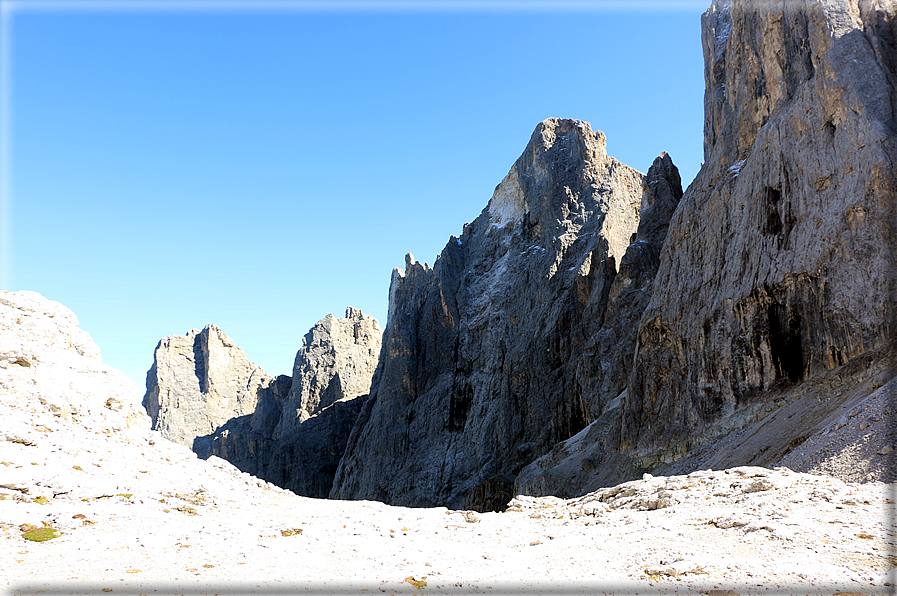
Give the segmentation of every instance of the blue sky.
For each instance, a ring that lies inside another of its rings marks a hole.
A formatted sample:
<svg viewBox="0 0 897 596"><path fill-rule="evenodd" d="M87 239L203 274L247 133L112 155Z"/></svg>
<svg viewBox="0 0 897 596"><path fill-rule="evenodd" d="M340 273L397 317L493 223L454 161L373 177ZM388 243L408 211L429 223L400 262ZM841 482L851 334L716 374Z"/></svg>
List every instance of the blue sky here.
<svg viewBox="0 0 897 596"><path fill-rule="evenodd" d="M3 117L2 288L34 290L71 308L102 349L103 361L123 371L142 386L159 338L215 323L270 374L290 374L293 359L309 327L330 312L340 316L350 304L385 321L391 269L403 266L406 251L431 264L449 238L479 214L541 120L552 116L584 119L607 134L609 154L644 173L659 152L668 151L687 185L702 162L703 90L700 20L704 2L652 2L490 3L430 2L245 3L241 2L3 2Z"/></svg>

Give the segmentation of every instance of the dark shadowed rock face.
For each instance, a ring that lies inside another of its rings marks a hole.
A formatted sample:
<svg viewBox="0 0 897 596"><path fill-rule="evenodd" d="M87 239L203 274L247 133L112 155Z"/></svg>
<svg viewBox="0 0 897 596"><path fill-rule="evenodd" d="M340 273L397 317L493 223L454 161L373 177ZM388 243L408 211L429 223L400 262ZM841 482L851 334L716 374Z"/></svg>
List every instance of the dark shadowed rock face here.
<svg viewBox="0 0 897 596"><path fill-rule="evenodd" d="M233 418L209 436L211 454L226 459L243 471L304 496L326 499L331 490L333 478L356 419L368 396L364 395L356 398L336 402L295 424L286 432L276 433L276 427L262 421L276 419L263 414L276 409L276 402L264 400L256 414ZM284 390L289 388L289 377L280 377L287 380Z"/></svg>
<svg viewBox="0 0 897 596"><path fill-rule="evenodd" d="M331 496L335 498L372 499L410 506L446 505L484 510L502 508L512 495L514 477L523 466L561 440L583 429L606 399L575 380L577 367L595 329L600 329L619 266L637 229L645 176L606 155L604 135L581 121L549 119L538 126L531 140L480 216L449 242L432 269L407 256L405 272L395 270L391 284L389 316L381 359L372 387L372 398L364 407L339 468ZM662 183L674 187L672 164L666 156L661 161L671 178Z"/></svg>
<svg viewBox="0 0 897 596"><path fill-rule="evenodd" d="M683 194L678 172L667 154L663 153L653 163L646 176L638 231L622 258L619 271L612 281L604 314L591 319L593 330L575 369L575 381L581 386L583 395L590 396L594 420L578 434L554 447L550 452L522 470L515 480L514 494L576 496L596 487L636 478L641 472L630 459L615 452L619 441L620 409L630 377L639 321L652 296L653 282L659 263L659 257L671 218Z"/></svg>
<svg viewBox="0 0 897 596"><path fill-rule="evenodd" d="M328 315L310 330L296 356L293 376L268 377L219 328L209 325L201 332L192 331L186 336L171 336L162 340L157 348L154 366L150 371L144 403L157 429L166 437L191 447L200 457L219 456L246 472L302 495L323 498L330 492L333 477L357 415L366 399L380 349L381 333L377 320L350 306L343 320Z"/></svg>
<svg viewBox="0 0 897 596"><path fill-rule="evenodd" d="M736 413L756 408L790 387L887 346L895 334L895 190L897 82L897 21L893 2L763 3L733 0L731 6L716 1L703 18L706 90L705 165L686 193L670 225L650 303L641 322L631 385L623 404L621 447L647 464L677 458L703 439L711 426L723 433L727 420L740 420Z"/></svg>
<svg viewBox="0 0 897 596"><path fill-rule="evenodd" d="M604 312L589 312L586 320L587 338L585 350L576 367L575 378L582 387L583 394L591 397L593 419L605 411L608 402L619 396L627 386L631 372L639 321L652 296L653 282L659 263L659 257L670 219L683 193L678 171L667 154L663 153L654 162L647 173L643 193L640 220L637 233L621 259L619 270L612 280Z"/></svg>

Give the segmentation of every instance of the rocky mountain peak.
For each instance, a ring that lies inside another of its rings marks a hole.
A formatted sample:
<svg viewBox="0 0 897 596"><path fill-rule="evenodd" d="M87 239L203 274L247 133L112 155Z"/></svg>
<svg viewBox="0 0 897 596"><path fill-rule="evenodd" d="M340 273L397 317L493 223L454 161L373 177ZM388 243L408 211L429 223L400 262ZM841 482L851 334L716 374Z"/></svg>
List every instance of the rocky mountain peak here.
<svg viewBox="0 0 897 596"><path fill-rule="evenodd" d="M347 307L346 318L337 318L330 314L313 326L303 339L303 345L297 353L294 363L291 388L284 405L286 411L295 412L298 419L304 420L337 401L351 399L368 393L372 377L380 351L382 332L376 319L353 307Z"/></svg>
<svg viewBox="0 0 897 596"><path fill-rule="evenodd" d="M585 424L589 410L576 384L564 382L582 352L586 311L603 313L612 279L638 225L645 176L606 155L604 136L585 122L552 118L539 124L523 152L480 215L447 244L431 270L407 255L405 272L395 270L391 283L388 325L383 338L383 353L371 390L371 400L362 411L334 481L333 497L370 498L410 505L439 503L487 509L504 505L510 492L514 475L532 456Z"/></svg>
<svg viewBox="0 0 897 596"><path fill-rule="evenodd" d="M148 378L144 402L154 427L167 438L190 447L203 459L215 454L247 471L305 495L323 497L329 493L335 469L363 401L356 399L367 395L379 354L382 334L377 320L350 305L343 319L329 314L309 329L296 356L293 375L273 378L249 360L243 350L216 325L207 325L202 331L193 329L184 336L172 335L159 342Z"/></svg>
<svg viewBox="0 0 897 596"><path fill-rule="evenodd" d="M256 409L259 391L269 386L275 380L260 367L249 360L243 350L217 326L210 324L200 330L192 329L185 335L172 335L162 339L156 347L153 365L147 375L146 392L143 403L152 421L153 428L171 440L194 449L201 457L208 457L210 446L208 436L233 417L252 414Z"/></svg>
<svg viewBox="0 0 897 596"><path fill-rule="evenodd" d="M665 239L670 220L683 195L680 176L669 155L665 151L654 160L648 171L645 182L645 191L643 195L637 239L643 242L657 242L659 249Z"/></svg>

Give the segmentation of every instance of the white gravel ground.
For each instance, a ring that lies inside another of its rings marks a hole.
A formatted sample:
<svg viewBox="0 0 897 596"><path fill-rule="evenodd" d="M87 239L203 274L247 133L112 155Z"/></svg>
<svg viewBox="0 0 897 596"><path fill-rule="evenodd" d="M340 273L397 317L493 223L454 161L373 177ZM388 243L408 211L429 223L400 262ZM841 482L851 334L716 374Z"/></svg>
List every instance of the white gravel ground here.
<svg viewBox="0 0 897 596"><path fill-rule="evenodd" d="M893 594L897 561L894 514L895 484L854 484L823 476L752 467L642 479L573 499L517 497L505 513L477 514L440 508L408 509L376 503L317 500L300 497L242 473L222 459L199 460L192 452L148 430L148 419L139 404L140 390L119 372L99 363L98 350L68 310L33 293L0 292L0 586L5 594L418 594L517 593L656 594L701 592L717 596L770 593L815 594ZM60 535L43 543L24 539L28 528L52 527Z"/></svg>
<svg viewBox="0 0 897 596"><path fill-rule="evenodd" d="M148 432L133 432L126 442L72 427L50 415L5 414L0 453L0 529L0 574L6 594L67 593L295 593L504 593L522 590L538 593L671 593L684 590L731 590L737 593L887 593L894 583L894 526L887 514L893 504L893 485L857 484L782 469L746 468L643 479L574 499L518 497L506 513L477 514L439 509L408 509L371 502L326 501L299 497L242 473L223 460L199 461L192 452ZM19 527L47 523L63 534L47 542L26 542ZM420 590L409 582L426 580ZM283 537L284 529L302 532Z"/></svg>

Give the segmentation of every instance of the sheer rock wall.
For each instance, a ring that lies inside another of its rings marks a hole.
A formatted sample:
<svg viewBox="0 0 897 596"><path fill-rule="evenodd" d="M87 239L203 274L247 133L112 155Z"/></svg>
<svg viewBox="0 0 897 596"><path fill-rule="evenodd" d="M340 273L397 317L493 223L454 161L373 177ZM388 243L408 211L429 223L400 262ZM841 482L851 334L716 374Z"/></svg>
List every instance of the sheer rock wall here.
<svg viewBox="0 0 897 596"><path fill-rule="evenodd" d="M607 155L604 135L583 121L552 119L540 123L526 148L477 220L465 226L461 237L452 237L432 269L407 256L405 270L393 272L388 321L382 354L372 388L372 397L361 413L334 482L333 498L371 499L412 506L442 505L486 510L502 508L512 496L514 475L528 462L586 426L603 407L602 395L584 391L575 374L596 327L600 329L618 267L637 229L645 176Z"/></svg>
<svg viewBox="0 0 897 596"><path fill-rule="evenodd" d="M895 386L895 209L897 205L895 119L897 104L897 11L893 2L826 1L761 3L737 0L714 3L702 19L705 62L705 164L682 198L668 228L648 306L638 325L637 342L627 388L593 424L526 467L518 476L516 490L533 494L577 495L618 481L621 474L662 473L735 465L788 465L804 471L825 470L845 480L892 480L893 425L883 405L884 386Z"/></svg>
<svg viewBox="0 0 897 596"><path fill-rule="evenodd" d="M847 1L762 3L734 0L730 4L716 1L702 19L705 62L705 163L671 221L651 301L641 322L631 387L622 406L621 448L648 463L676 459L705 438L708 431L723 433L735 413L767 402L789 387L869 353L886 349L895 335L895 224L897 144L897 22L894 2Z"/></svg>

